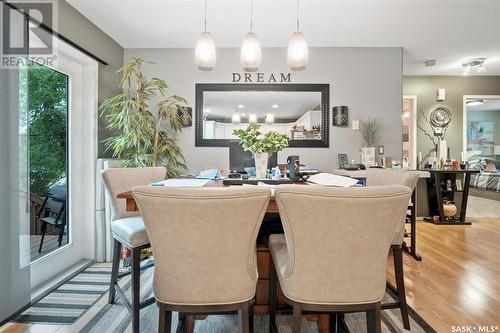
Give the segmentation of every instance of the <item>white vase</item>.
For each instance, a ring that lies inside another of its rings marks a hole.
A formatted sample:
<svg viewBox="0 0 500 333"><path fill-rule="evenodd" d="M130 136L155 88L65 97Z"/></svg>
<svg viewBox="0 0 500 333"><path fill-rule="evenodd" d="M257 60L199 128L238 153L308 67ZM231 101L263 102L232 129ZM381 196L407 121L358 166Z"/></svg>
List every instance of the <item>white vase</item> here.
<svg viewBox="0 0 500 333"><path fill-rule="evenodd" d="M267 171L268 157L268 153L261 153L257 154L254 154L255 166L256 175L257 179L262 179L266 178Z"/></svg>
<svg viewBox="0 0 500 333"><path fill-rule="evenodd" d="M363 164L367 167L375 165L376 159L375 161L376 153L376 149L373 147L362 147L364 148L360 148L361 162L361 164Z"/></svg>

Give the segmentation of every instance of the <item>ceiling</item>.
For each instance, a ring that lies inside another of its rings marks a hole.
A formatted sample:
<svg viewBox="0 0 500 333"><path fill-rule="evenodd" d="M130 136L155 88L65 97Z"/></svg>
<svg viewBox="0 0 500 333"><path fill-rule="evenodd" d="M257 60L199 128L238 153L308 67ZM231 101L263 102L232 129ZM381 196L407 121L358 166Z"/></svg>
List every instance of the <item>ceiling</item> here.
<svg viewBox="0 0 500 333"><path fill-rule="evenodd" d="M258 118L264 118L267 112L273 112L276 120L281 119L292 119L296 120L306 113L306 112L315 108L321 103L321 92L285 92L263 91L231 91L229 92L204 92L204 110L210 110L206 114L208 119L219 118L226 118L230 119L235 111L246 114L241 118L246 119L250 112L254 112ZM243 108L238 108L239 104Z"/></svg>
<svg viewBox="0 0 500 333"><path fill-rule="evenodd" d="M467 111L500 111L500 100L496 100L490 99L491 100L485 99L484 100L484 104L472 106L467 105Z"/></svg>
<svg viewBox="0 0 500 333"><path fill-rule="evenodd" d="M500 75L500 0L366 0L300 0L300 25L310 47L404 47L404 74L409 75L460 75L463 61L470 58L486 57L487 72L481 75ZM203 27L204 2L200 0L66 0L75 8L125 48L193 48ZM254 0L254 30L258 35L263 47L286 47L291 34L295 29L295 1L285 0ZM207 16L208 30L213 33L217 47L240 47L244 35L249 29L249 0L208 0ZM426 68L424 61L435 58L436 65Z"/></svg>

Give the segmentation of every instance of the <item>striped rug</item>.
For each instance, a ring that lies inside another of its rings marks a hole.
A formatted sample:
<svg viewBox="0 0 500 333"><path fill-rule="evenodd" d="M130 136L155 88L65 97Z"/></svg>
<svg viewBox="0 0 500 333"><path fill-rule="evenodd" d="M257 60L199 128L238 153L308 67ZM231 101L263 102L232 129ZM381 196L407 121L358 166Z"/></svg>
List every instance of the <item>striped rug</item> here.
<svg viewBox="0 0 500 333"><path fill-rule="evenodd" d="M68 281L34 304L14 319L13 321L29 323L60 324L72 324L97 302L108 290L110 281L111 267L111 263L99 263L91 266L80 273Z"/></svg>
<svg viewBox="0 0 500 333"><path fill-rule="evenodd" d="M109 263L93 265L60 287L24 312L18 317L17 321L33 323L49 323L67 326L67 331L84 333L121 332L131 332L131 324L129 312L118 294L115 304L107 304L107 297L101 297L107 294L111 268ZM382 332L387 333L413 332L418 333L432 333L436 332L410 307L410 317L411 331L406 331L403 327L399 309L382 311ZM238 333L238 326L237 315L213 315L204 320L196 320L195 333ZM158 307L154 304L140 311L140 332L156 332L158 328ZM346 320L351 332L366 332L366 318L363 312L356 314L346 314ZM152 283L154 269L146 269L141 272L141 298L145 299L153 295ZM267 333L269 322L268 316L254 316L254 333ZM291 333L291 315L277 315L277 321L279 328L279 333ZM307 321L304 317L302 325L302 333L318 333L316 322ZM120 283L126 294L130 297L130 277L122 278ZM391 290L387 290L384 301L393 303L395 295ZM177 313L173 314L173 330L177 324Z"/></svg>

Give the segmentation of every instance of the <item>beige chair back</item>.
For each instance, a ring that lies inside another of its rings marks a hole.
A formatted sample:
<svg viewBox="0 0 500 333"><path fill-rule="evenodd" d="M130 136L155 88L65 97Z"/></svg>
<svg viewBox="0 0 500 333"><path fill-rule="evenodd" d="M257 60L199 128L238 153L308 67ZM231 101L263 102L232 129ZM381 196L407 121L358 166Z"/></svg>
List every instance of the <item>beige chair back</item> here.
<svg viewBox="0 0 500 333"><path fill-rule="evenodd" d="M243 302L254 297L257 283L256 238L270 199L270 189L263 187L196 188L167 188L141 186L133 188L133 193L142 215L153 250L155 260L154 293L158 301L168 304L199 305L229 304Z"/></svg>
<svg viewBox="0 0 500 333"><path fill-rule="evenodd" d="M163 167L142 167L138 168L112 168L103 170L101 173L107 193L111 196L111 220L115 220L128 217L139 216L139 212L129 211L126 210L126 200L116 198L117 194L129 191L135 186L142 185L148 185L154 182L165 180L166 174L166 169Z"/></svg>
<svg viewBox="0 0 500 333"><path fill-rule="evenodd" d="M366 179L366 185L369 186L392 185L403 185L409 187L413 191L415 188L419 179L419 173L416 171L407 171L387 169L371 168L367 170ZM401 245L404 239L406 218L406 215L396 227L393 239L392 244L397 245Z"/></svg>
<svg viewBox="0 0 500 333"><path fill-rule="evenodd" d="M403 171L388 169L369 168L366 172L366 186L391 185L403 185L408 187L413 190L416 186L419 178L419 173L416 171Z"/></svg>
<svg viewBox="0 0 500 333"><path fill-rule="evenodd" d="M288 297L300 302L318 304L352 304L378 302L382 299L385 289L387 257L395 227L404 217L412 190L405 186L381 186L350 188L338 188L315 186L282 185L276 189L275 195L285 233L289 261L282 273L284 279L288 279L287 284Z"/></svg>

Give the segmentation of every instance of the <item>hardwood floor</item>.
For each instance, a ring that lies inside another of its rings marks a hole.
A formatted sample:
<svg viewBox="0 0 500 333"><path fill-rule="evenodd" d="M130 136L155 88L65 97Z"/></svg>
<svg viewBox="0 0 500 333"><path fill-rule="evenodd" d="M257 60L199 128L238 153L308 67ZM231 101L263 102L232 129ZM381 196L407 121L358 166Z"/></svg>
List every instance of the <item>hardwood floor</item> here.
<svg viewBox="0 0 500 333"><path fill-rule="evenodd" d="M438 332L452 332L452 325L462 325L497 326L500 330L500 219L486 219L470 218L473 222L471 226L441 226L419 221L417 226L418 252L424 259L419 263L409 256L404 256L405 279L408 304ZM388 280L394 285L393 266L388 264Z"/></svg>
<svg viewBox="0 0 500 333"><path fill-rule="evenodd" d="M500 219L487 219L471 218L473 224L469 226L441 226L418 221L418 252L424 258L420 263L408 256L404 256L407 299L410 306L438 332L452 332L452 325L491 325L500 327ZM64 326L45 325L8 324L0 328L0 333L10 333L33 332L41 333L64 332L68 329ZM394 284L392 258L389 258L388 271L388 280ZM88 315L93 315L91 310Z"/></svg>

